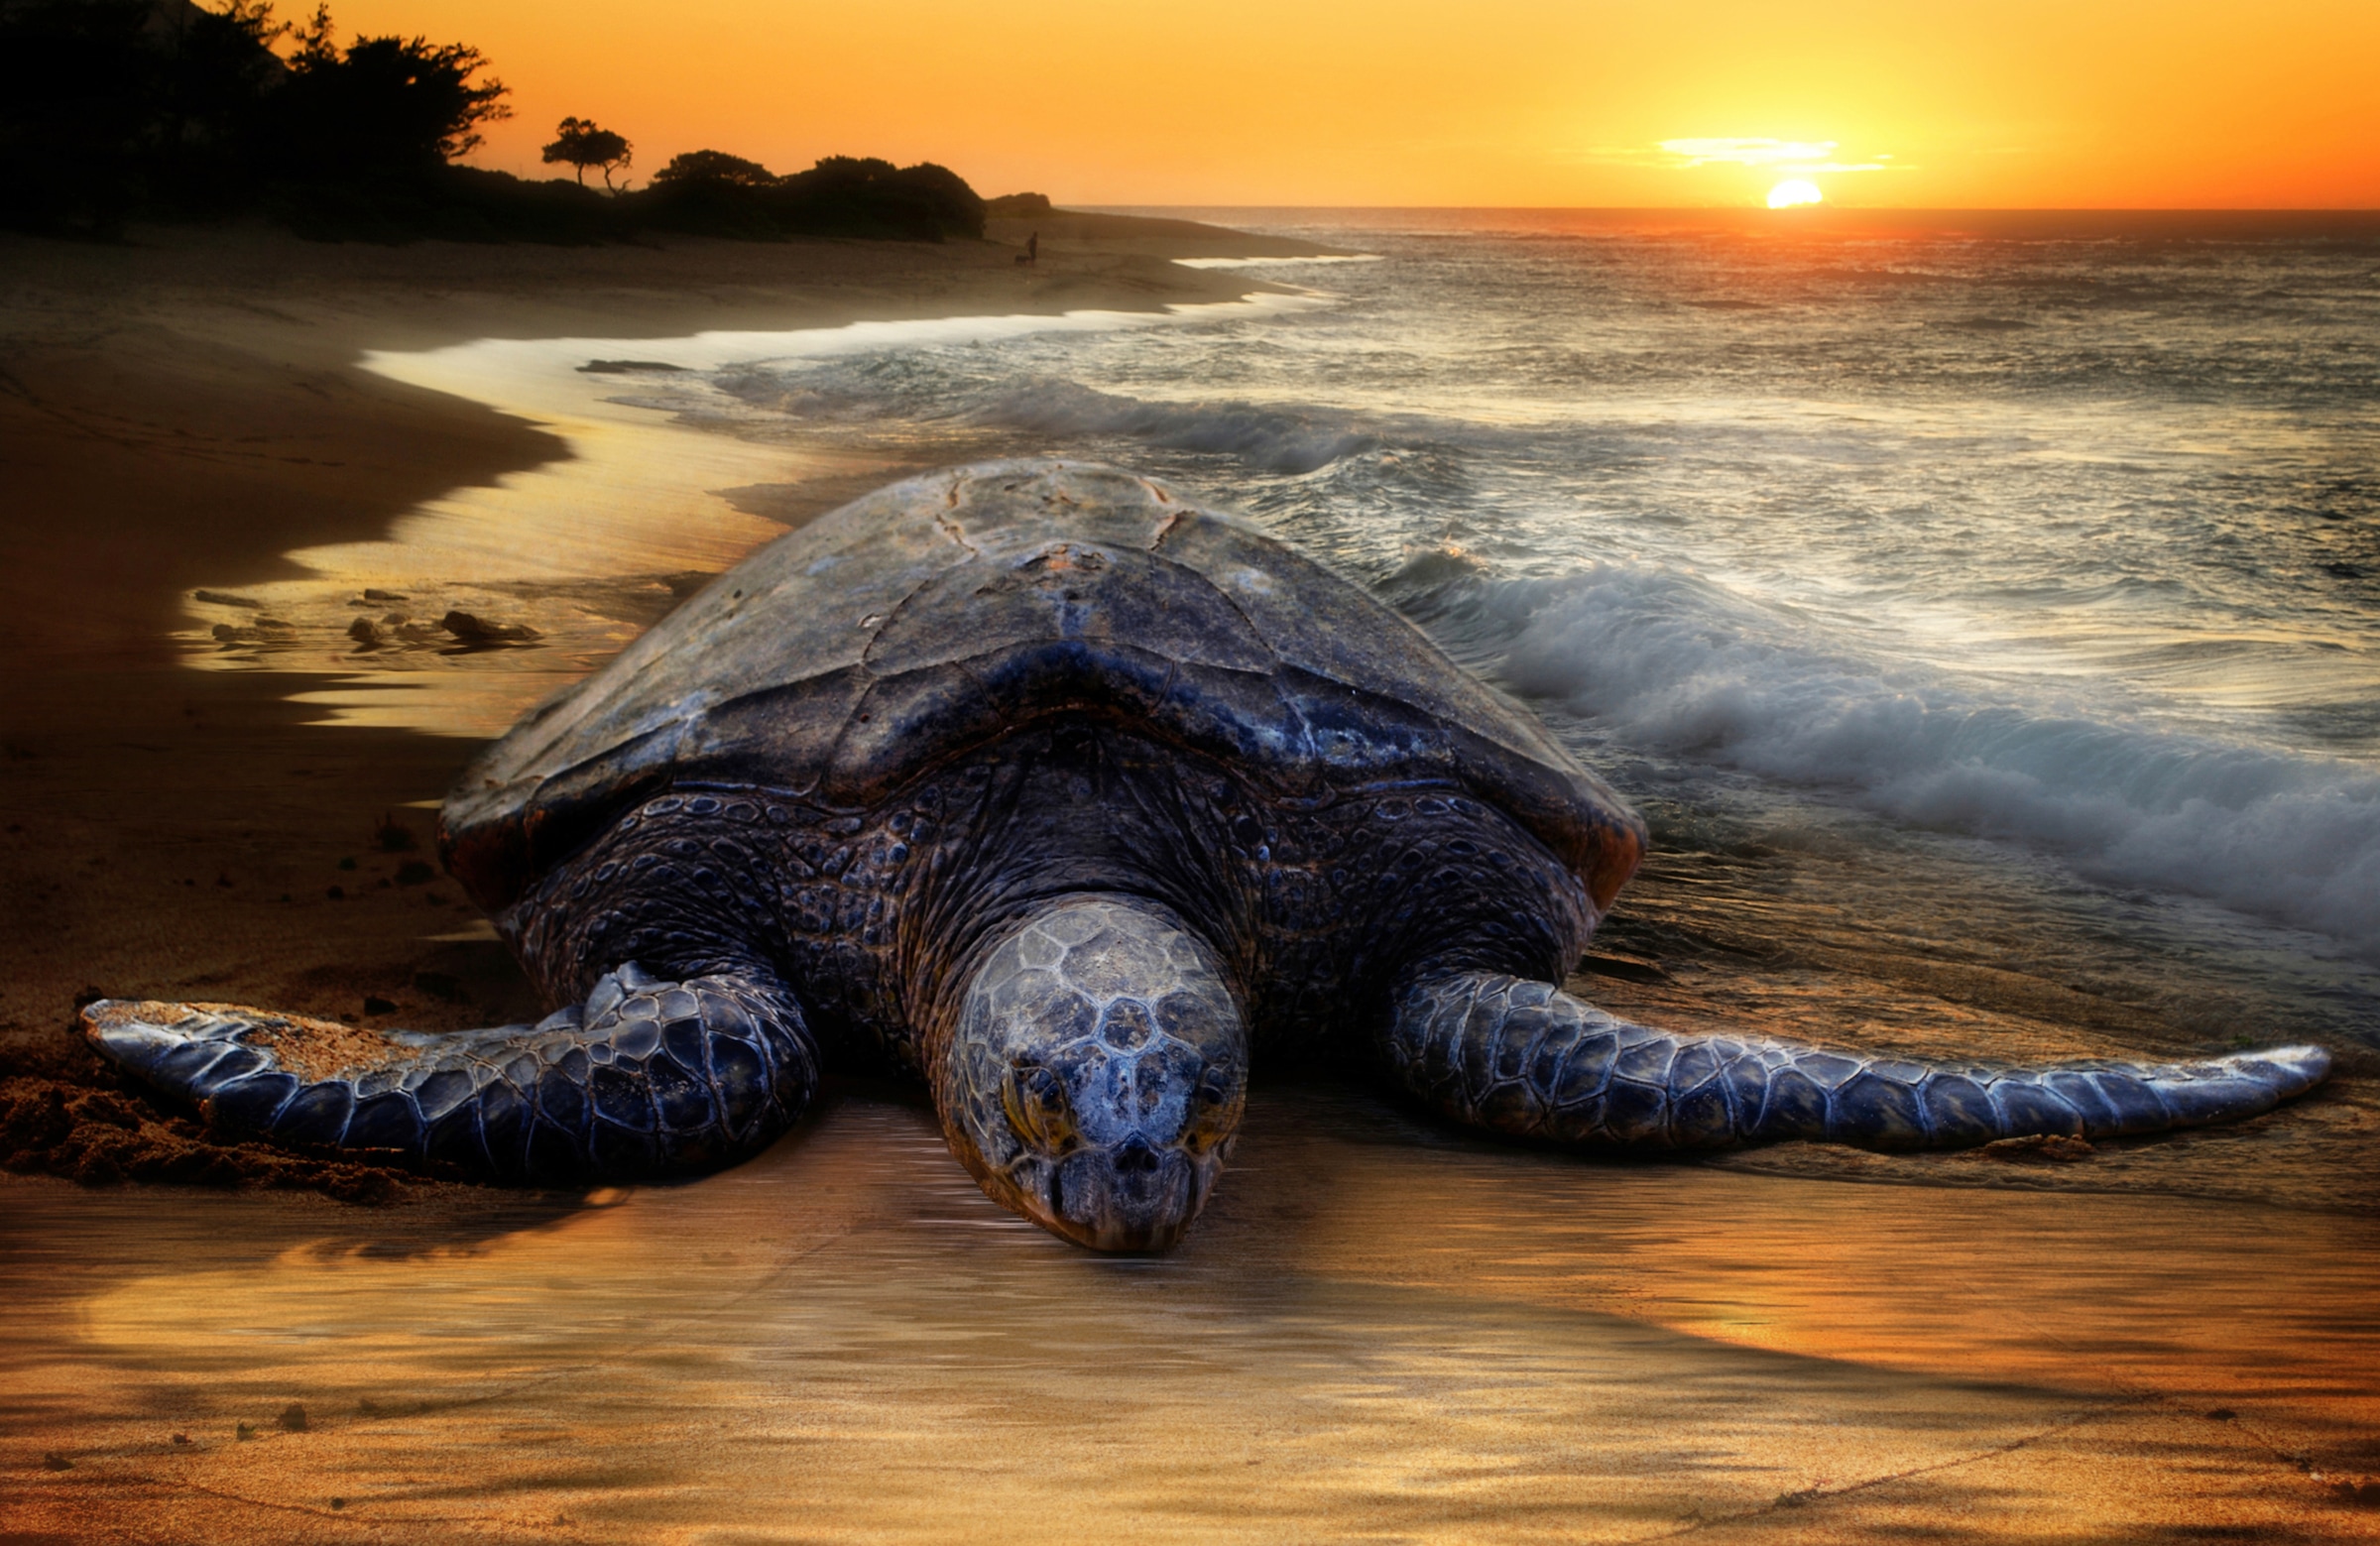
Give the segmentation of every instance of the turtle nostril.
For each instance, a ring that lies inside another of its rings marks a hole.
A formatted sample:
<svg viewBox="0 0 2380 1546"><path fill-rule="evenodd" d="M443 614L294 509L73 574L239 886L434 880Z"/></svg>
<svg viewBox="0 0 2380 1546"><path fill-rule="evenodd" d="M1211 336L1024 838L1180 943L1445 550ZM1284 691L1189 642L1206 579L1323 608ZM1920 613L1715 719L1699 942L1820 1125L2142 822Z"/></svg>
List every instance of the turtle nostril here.
<svg viewBox="0 0 2380 1546"><path fill-rule="evenodd" d="M1161 1163L1160 1156L1142 1140L1134 1137L1116 1152L1113 1162L1115 1170L1122 1174L1142 1174L1156 1170Z"/></svg>

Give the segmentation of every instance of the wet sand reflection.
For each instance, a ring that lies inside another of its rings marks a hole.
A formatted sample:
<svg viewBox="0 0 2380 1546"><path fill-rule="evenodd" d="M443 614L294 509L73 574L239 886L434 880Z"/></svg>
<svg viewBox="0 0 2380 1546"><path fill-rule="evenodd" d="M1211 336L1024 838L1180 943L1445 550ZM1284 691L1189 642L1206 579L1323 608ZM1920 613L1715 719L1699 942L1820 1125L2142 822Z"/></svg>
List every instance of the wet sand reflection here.
<svg viewBox="0 0 2380 1546"><path fill-rule="evenodd" d="M485 404L549 430L567 450L560 459L427 499L396 521L385 537L297 548L283 556L294 577L227 576L187 596L183 663L199 669L262 670L318 677L324 684L295 696L332 724L405 728L437 735L492 739L536 702L601 665L695 588L799 522L914 468L848 435L793 440L783 415L756 414L709 384L712 371L893 348L985 341L1035 333L1118 330L1296 309L1316 303L1310 296L1251 293L1240 300L1173 303L1158 311L1098 310L863 322L777 331L712 331L675 339L493 338L419 352L368 351L364 367L397 382ZM455 610L510 632L510 638L446 630L441 620Z"/></svg>
<svg viewBox="0 0 2380 1546"><path fill-rule="evenodd" d="M497 1538L747 1541L935 1537L1648 1539L1686 1528L1867 1535L1905 1523L1989 1539L2289 1526L2352 1535L2380 1517L2339 1501L2337 1475L2371 1467L2380 1369L2380 1230L2363 1218L2283 1216L2198 1200L1858 1186L1687 1167L1589 1164L1438 1135L1365 1097L1292 1086L1259 1093L1238 1163L1186 1249L1158 1260L1097 1259L1014 1221L973 1190L920 1108L861 1091L753 1166L691 1186L607 1194L567 1208L494 1195L373 1215L278 1198L12 1187L5 1279L9 1469L32 1481L8 1527L77 1537L101 1523L136 1539ZM291 1401L305 1405L305 1432L275 1425ZM54 1449L74 1469L34 1469Z"/></svg>

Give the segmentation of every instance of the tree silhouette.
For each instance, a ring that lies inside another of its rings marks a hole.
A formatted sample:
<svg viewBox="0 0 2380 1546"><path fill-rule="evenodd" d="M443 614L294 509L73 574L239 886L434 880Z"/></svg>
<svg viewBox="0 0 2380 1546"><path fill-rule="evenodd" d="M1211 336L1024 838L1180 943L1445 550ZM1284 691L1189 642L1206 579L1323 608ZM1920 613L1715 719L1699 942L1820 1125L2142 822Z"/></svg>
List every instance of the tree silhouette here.
<svg viewBox="0 0 2380 1546"><path fill-rule="evenodd" d="M510 116L502 100L508 89L498 80L472 81L486 61L477 50L461 44L431 46L423 38L359 37L343 54L337 49L327 4L296 31L289 78L272 96L282 145L295 170L306 175L354 178L416 178L454 161L480 146L479 124Z"/></svg>
<svg viewBox="0 0 2380 1546"><path fill-rule="evenodd" d="M591 120L565 116L559 123L555 140L542 148L542 161L547 164L571 164L582 186L585 169L595 167L601 169L608 191L620 191L611 181L614 169L625 169L631 165L633 147L629 141L618 133L601 128Z"/></svg>
<svg viewBox="0 0 2380 1546"><path fill-rule="evenodd" d="M400 241L417 238L590 242L663 230L758 241L815 237L939 241L981 237L986 204L955 173L929 163L903 167L876 158L830 157L787 177L726 151L679 154L640 188L613 174L631 165L629 141L587 119L563 118L543 159L578 169L574 185L461 165L488 121L506 116L505 91L476 48L396 36L358 37L342 49L325 5L295 29L273 19L272 0L0 0L0 228L114 239L132 218L208 218L255 213L312 238ZM603 169L609 198L583 185L587 167Z"/></svg>

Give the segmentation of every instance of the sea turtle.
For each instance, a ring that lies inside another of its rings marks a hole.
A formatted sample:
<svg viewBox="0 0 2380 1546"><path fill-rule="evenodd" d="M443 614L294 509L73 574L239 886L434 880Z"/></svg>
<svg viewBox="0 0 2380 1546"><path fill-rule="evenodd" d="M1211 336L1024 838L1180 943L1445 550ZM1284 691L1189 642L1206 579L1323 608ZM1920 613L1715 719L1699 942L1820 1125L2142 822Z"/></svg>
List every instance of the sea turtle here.
<svg viewBox="0 0 2380 1546"><path fill-rule="evenodd" d="M1616 1020L1558 988L1646 846L1643 821L1518 707L1461 670L1406 622L1250 523L1113 467L1032 460L985 464L897 483L781 538L724 575L592 677L540 706L469 767L441 812L441 856L558 1010L542 1021L442 1035L370 1029L230 1006L97 1002L84 1014L96 1046L228 1129L296 1144L382 1150L485 1178L550 1182L691 1174L752 1156L797 1119L827 1060L885 1059L928 1083L951 1148L992 1197L1062 1236L1101 1249L1157 1249L1176 1240L1211 1194L1242 1115L1251 1041L1369 1063L1443 1116L1506 1134L1597 1148L1702 1149L1796 1136L1886 1147L1960 1146L2020 1134L2128 1134L2260 1113L2324 1077L2324 1052L2301 1046L2185 1065L1930 1066L1750 1036L1675 1034Z"/></svg>

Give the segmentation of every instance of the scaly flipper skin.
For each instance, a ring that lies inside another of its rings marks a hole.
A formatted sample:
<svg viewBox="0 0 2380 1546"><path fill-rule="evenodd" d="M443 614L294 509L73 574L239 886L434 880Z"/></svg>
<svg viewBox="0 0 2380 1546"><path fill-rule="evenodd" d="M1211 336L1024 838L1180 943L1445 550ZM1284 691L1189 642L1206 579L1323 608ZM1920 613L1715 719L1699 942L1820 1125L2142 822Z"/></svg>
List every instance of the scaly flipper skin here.
<svg viewBox="0 0 2380 1546"><path fill-rule="evenodd" d="M1510 1135L1602 1148L1711 1149L1800 1137L1883 1149L1954 1148L2029 1134L2127 1135L2231 1121L2261 1113L2322 1081L2330 1055L2313 1045L2275 1048L2198 1063L2153 1065L2100 1061L2022 1069L1969 1064L1933 1066L1762 1038L1677 1035L1622 1021L1543 983L1491 972L1421 975L1398 997L1385 1048L1401 1085L1446 1117Z"/></svg>
<svg viewBox="0 0 2380 1546"><path fill-rule="evenodd" d="M99 1001L83 1011L84 1035L98 1050L162 1090L195 1103L212 1128L296 1146L393 1152L411 1163L485 1179L559 1184L703 1172L756 1154L797 1117L814 1091L818 1057L798 1010L779 983L758 972L658 981L631 963L601 977L587 1001L536 1022L445 1034L371 1030L234 1006Z"/></svg>

